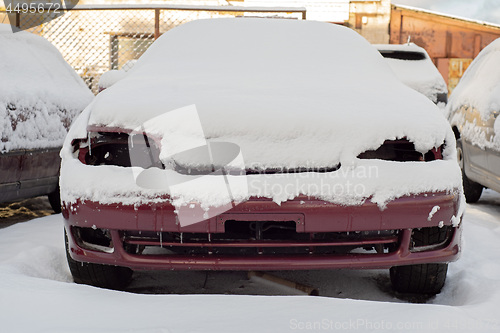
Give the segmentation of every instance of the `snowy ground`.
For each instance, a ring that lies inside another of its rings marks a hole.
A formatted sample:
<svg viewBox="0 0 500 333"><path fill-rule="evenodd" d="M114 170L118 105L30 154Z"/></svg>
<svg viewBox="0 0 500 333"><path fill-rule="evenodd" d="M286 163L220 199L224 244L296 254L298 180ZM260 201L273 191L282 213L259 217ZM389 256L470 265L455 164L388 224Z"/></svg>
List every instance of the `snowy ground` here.
<svg viewBox="0 0 500 333"><path fill-rule="evenodd" d="M293 291L255 278L248 280L245 272L171 272L137 273L127 292L110 291L72 283L65 259L61 215L54 215L16 224L0 230L0 332L7 332L274 332L297 331L333 331L340 330L360 332L400 331L421 332L498 332L500 328L499 308L500 302L500 194L487 190L478 204L468 206L464 221L464 241L462 259L450 265L447 283L442 293L419 304L411 302L416 299L401 298L390 291L388 272L384 270L358 271L345 270L335 271L281 272L281 276L319 288L321 297L302 296Z"/></svg>

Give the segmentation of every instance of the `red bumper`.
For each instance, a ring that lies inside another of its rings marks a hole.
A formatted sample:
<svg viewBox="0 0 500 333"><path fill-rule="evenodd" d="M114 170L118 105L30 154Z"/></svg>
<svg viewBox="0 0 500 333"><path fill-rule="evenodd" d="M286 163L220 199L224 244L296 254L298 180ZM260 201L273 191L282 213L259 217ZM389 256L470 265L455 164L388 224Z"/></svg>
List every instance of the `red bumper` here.
<svg viewBox="0 0 500 333"><path fill-rule="evenodd" d="M319 200L302 197L278 205L270 200L253 198L217 216L186 227L181 227L177 221L173 206L165 203L139 206L105 205L87 201L64 207L63 214L69 238L69 247L72 258L78 261L125 266L133 269L222 270L296 270L346 268L386 268L398 265L453 261L457 259L460 251L461 228L451 226L451 218L458 212L459 198L455 194L435 193L401 198L391 201L383 211L375 204L368 202L360 206L342 206ZM209 236L206 242L165 242L160 243L129 238L127 232L144 232L189 234L224 235L226 221L246 221L295 221L296 234L342 233L342 238L328 242L287 240L260 242L229 241L214 243ZM426 249L412 250L412 229L439 226L447 226L449 233L446 242ZM75 235L72 227L107 229L112 240L112 250L104 251L86 246ZM207 254L185 254L161 255L132 253L125 248L128 244L141 245L160 245L165 248L176 247L195 247L208 249ZM253 255L219 254L211 248L225 248L302 248L307 249L307 253L273 254L257 251ZM379 251L371 253L327 253L313 250L321 247L378 246L391 248L391 251ZM350 233L358 234L370 234L369 240L359 236L349 240ZM395 234L376 237L377 232L391 230ZM437 205L438 210L430 214Z"/></svg>

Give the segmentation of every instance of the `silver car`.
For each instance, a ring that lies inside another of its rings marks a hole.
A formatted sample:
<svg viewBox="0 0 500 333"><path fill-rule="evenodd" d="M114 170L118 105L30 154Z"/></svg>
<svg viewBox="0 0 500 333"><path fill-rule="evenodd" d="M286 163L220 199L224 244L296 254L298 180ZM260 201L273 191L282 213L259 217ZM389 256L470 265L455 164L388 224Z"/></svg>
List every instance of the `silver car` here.
<svg viewBox="0 0 500 333"><path fill-rule="evenodd" d="M500 192L500 121L498 116L500 109L500 39L497 39L485 48L472 63L451 95L447 110L448 116L457 140L457 153L463 176L463 183L467 202L472 203L478 201L484 188L489 188Z"/></svg>

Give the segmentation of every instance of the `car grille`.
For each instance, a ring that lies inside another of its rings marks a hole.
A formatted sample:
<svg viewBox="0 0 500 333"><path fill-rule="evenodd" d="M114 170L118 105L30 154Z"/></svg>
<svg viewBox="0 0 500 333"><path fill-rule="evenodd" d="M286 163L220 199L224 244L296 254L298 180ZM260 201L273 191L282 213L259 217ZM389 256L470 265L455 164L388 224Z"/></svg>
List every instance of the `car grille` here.
<svg viewBox="0 0 500 333"><path fill-rule="evenodd" d="M245 221L226 221L226 233L190 233L168 232L139 232L123 231L123 244L126 251L131 254L154 255L190 255L267 255L290 254L331 254L368 253L389 253L397 249L399 241L399 232L395 230L352 232L326 232L312 233L296 232L294 221L285 222Z"/></svg>

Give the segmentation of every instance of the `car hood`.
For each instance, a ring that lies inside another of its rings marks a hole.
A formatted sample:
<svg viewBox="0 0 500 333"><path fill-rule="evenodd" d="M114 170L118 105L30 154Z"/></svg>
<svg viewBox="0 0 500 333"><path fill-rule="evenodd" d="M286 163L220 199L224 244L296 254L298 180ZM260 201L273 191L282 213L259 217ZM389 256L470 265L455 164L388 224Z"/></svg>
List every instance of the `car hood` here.
<svg viewBox="0 0 500 333"><path fill-rule="evenodd" d="M165 161L173 154L211 142L229 142L239 146L246 168L257 164L261 167L325 167L339 164L352 166L361 152L376 148L389 139L406 138L415 144L417 151L425 152L454 139L448 124L434 104L422 95L405 86L396 78L375 48L355 32L344 27L318 22L251 18L247 19L229 19L199 20L185 24L166 33L153 44L124 79L98 95L86 114L87 128L75 129L73 135L85 137L88 129L117 128L130 131L145 132L162 138L161 158ZM454 158L454 151L447 149L444 155L445 159Z"/></svg>

